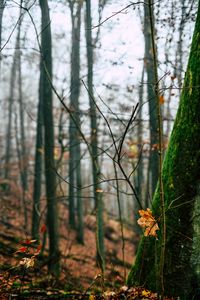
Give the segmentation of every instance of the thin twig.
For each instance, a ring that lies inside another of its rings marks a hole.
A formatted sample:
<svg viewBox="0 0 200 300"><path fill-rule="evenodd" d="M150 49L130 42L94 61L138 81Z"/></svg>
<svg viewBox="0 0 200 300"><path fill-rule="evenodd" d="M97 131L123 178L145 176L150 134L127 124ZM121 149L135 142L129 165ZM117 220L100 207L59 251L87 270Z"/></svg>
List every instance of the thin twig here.
<svg viewBox="0 0 200 300"><path fill-rule="evenodd" d="M114 13L108 17L98 24L92 27L92 29L98 28L99 27L112 18L119 14L123 12L132 6L139 4L146 4L146 3L142 1L137 1L139 2L132 3L128 5L120 10Z"/></svg>

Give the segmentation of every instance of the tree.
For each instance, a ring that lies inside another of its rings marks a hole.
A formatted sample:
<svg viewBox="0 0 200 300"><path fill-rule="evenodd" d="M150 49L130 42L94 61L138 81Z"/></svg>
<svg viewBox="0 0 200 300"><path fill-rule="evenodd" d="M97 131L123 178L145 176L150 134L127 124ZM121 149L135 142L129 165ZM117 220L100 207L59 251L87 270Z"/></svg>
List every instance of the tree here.
<svg viewBox="0 0 200 300"><path fill-rule="evenodd" d="M59 276L59 259L58 236L58 222L56 196L56 177L54 159L54 128L53 119L52 96L52 89L51 85L52 75L52 50L51 31L49 11L48 4L48 0L39 0L42 16L41 41L41 63L40 65L41 69L41 73L40 80L42 81L40 84L43 109L44 133L44 147L45 169L46 188L47 206L47 221L49 237L49 271L55 275L55 276Z"/></svg>
<svg viewBox="0 0 200 300"><path fill-rule="evenodd" d="M72 27L72 38L71 61L71 72L70 95L70 108L71 112L69 130L69 151L70 155L69 166L69 223L72 228L76 228L75 207L75 198L77 198L77 215L78 219L77 234L77 238L80 243L83 243L84 238L83 235L83 221L82 200L82 196L81 189L82 185L81 172L81 154L80 131L80 121L79 106L80 84L80 37L81 17L81 13L82 1L69 1L70 9L71 13Z"/></svg>
<svg viewBox="0 0 200 300"><path fill-rule="evenodd" d="M148 176L150 176L150 185L146 189L150 188L150 195L154 194L156 188L158 177L158 154L156 150L158 143L158 124L156 110L156 105L154 89L154 78L155 74L153 64L153 59L152 46L151 37L150 16L148 6L145 2L144 4L144 28L145 50L145 64L147 76L147 83L148 81L147 90L147 95L149 103L149 113L150 119L149 123L150 129L150 151Z"/></svg>
<svg viewBox="0 0 200 300"><path fill-rule="evenodd" d="M6 2L5 0L0 0L0 50L2 46L2 26L3 14Z"/></svg>
<svg viewBox="0 0 200 300"><path fill-rule="evenodd" d="M141 85L139 88L139 110L138 119L139 121L137 134L138 144L139 162L139 164L137 170L137 190L139 199L143 199L142 187L144 179L144 174L143 168L144 170L143 153L142 141L143 139L143 132L142 113L143 104L144 88L144 65L143 67L141 79ZM146 207L146 203L144 203L144 207Z"/></svg>
<svg viewBox="0 0 200 300"><path fill-rule="evenodd" d="M199 276L195 271L191 259L193 251L193 241L194 237L193 222L195 204L199 198L200 162L200 121L199 117L200 103L200 47L200 1L199 1L197 17L193 37L190 54L179 106L163 165L162 172L164 190L166 217L166 239L165 244L166 248L165 255L164 280L165 293L170 296L179 296L183 299L192 299L190 293L195 275L199 280ZM158 274L160 266L160 256L162 244L161 229L158 235L158 240L152 237L143 237L139 247L135 264L132 267L127 280L128 285L139 284L156 291L161 289ZM160 210L160 187L158 186L155 193L152 206L153 212L157 220L163 219Z"/></svg>
<svg viewBox="0 0 200 300"><path fill-rule="evenodd" d="M13 113L14 93L16 77L17 67L17 43L18 38L16 38L15 50L14 53L11 71L10 84L10 88L8 102L8 120L6 134L6 138L5 157L5 170L4 177L6 180L10 179L10 162L11 158L12 138L12 133Z"/></svg>
<svg viewBox="0 0 200 300"><path fill-rule="evenodd" d="M98 134L97 117L96 106L94 101L93 84L93 53L92 30L91 7L91 0L86 0L86 15L85 19L86 29L86 36L87 58L87 65L88 69L87 74L87 79L89 99L90 107L90 125L91 131L90 135L91 139L91 150L93 185L93 190L97 220L97 257L99 260L98 262L103 270L104 266L104 240L103 217L103 204L102 193L100 193L100 187L99 183L100 179L100 170L98 158Z"/></svg>
<svg viewBox="0 0 200 300"><path fill-rule="evenodd" d="M23 93L22 80L22 68L21 49L20 51L21 45L21 25L23 18L24 13L22 11L23 0L21 0L20 3L20 18L18 26L17 40L16 42L18 70L18 76L19 102L19 106L20 128L20 133L19 154L19 164L21 181L22 189L22 201L24 208L24 226L27 230L28 219L27 214L27 207L26 200L28 189L28 167L27 158L26 139L25 126L24 105Z"/></svg>
<svg viewBox="0 0 200 300"><path fill-rule="evenodd" d="M178 85L180 90L178 91L181 91L182 83L182 78L183 68L182 70L183 62L183 43L184 25L185 25L184 22L185 22L184 17L185 19L186 5L185 0L181 0L181 18L179 26L179 39L177 44L176 59L176 68L175 73L177 77L178 81Z"/></svg>
<svg viewBox="0 0 200 300"><path fill-rule="evenodd" d="M37 119L36 136L35 157L34 173L33 194L33 201L32 222L32 238L38 240L39 240L39 234L40 214L40 205L41 189L42 173L43 151L44 141L43 130L43 106L42 87L43 81L42 77L44 72L40 72L39 89L39 98L37 112ZM42 63L42 59L40 63L41 65ZM42 70L42 65L40 67Z"/></svg>

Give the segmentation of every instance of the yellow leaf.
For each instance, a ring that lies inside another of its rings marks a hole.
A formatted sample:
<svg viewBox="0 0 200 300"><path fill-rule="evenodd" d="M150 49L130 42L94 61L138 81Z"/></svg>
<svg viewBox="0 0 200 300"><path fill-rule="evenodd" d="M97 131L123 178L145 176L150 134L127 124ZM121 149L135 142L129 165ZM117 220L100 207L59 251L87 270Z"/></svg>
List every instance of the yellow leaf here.
<svg viewBox="0 0 200 300"><path fill-rule="evenodd" d="M142 292L142 296L145 297L149 297L151 294L151 292L147 290L143 290Z"/></svg>
<svg viewBox="0 0 200 300"><path fill-rule="evenodd" d="M152 236L157 237L157 235L156 231L159 230L158 224L157 223L155 219L152 214L152 212L148 207L147 210L139 210L140 217L137 222L142 228L145 228L144 236Z"/></svg>

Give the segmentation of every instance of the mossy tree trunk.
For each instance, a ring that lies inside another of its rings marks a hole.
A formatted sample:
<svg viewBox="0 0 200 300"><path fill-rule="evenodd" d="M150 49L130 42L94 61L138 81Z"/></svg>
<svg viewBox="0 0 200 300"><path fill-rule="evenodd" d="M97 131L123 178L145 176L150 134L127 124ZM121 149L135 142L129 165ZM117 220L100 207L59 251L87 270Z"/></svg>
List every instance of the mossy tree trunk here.
<svg viewBox="0 0 200 300"><path fill-rule="evenodd" d="M199 191L200 171L200 89L200 0L189 60L178 110L164 162L162 171L165 201L167 233L164 274L165 294L171 296L179 296L183 299L191 299L189 295L192 285L191 280L195 274L191 260L193 245L193 225L194 203ZM160 289L160 284L158 275L159 271L161 246L162 241L160 229L158 236L158 240L152 237L143 237L138 250L136 261L131 270L128 277L128 285L132 285L139 284L156 291ZM153 201L153 213L159 219L161 216L161 209L159 187L157 187Z"/></svg>

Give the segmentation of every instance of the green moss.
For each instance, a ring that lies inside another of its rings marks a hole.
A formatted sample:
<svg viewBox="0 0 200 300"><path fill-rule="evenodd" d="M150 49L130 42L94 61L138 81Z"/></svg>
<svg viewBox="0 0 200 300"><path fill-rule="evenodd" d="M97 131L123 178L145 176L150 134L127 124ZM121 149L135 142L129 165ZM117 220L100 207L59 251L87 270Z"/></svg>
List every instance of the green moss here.
<svg viewBox="0 0 200 300"><path fill-rule="evenodd" d="M193 229L192 220L194 204L193 200L197 193L197 188L200 181L200 118L199 114L200 110L200 42L200 4L198 13L191 50L182 93L176 118L172 132L168 149L166 153L162 171L165 199L167 233L166 246L165 269L164 275L166 294L173 296L181 296L183 300L189 292L193 271L190 262L190 258L192 251ZM139 247L135 264L131 270L127 281L129 285L137 284L142 285L153 290L159 290L159 279L158 275L160 256L161 242L162 240L159 232L158 240L143 237ZM158 219L160 216L160 201L159 188L158 186L154 196L152 208L154 214ZM162 224L159 224L160 229Z"/></svg>

